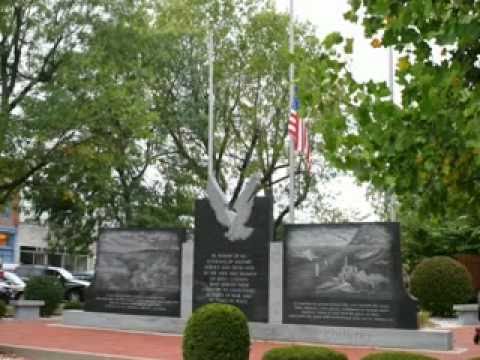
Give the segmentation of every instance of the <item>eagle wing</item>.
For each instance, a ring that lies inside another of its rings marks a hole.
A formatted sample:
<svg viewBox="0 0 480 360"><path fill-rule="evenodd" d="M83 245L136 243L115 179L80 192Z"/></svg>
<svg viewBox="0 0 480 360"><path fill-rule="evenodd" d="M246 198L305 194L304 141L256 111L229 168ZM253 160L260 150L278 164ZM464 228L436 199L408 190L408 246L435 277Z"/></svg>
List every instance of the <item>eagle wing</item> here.
<svg viewBox="0 0 480 360"><path fill-rule="evenodd" d="M207 192L210 204L215 213L217 221L221 224L226 227L230 227L232 220L229 215L228 204L226 200L225 196L222 191L215 178L209 176L207 187Z"/></svg>
<svg viewBox="0 0 480 360"><path fill-rule="evenodd" d="M236 216L234 220L236 224L243 225L249 220L253 207L255 194L260 183L260 174L256 174L246 182L247 183L237 199L233 207L236 212Z"/></svg>

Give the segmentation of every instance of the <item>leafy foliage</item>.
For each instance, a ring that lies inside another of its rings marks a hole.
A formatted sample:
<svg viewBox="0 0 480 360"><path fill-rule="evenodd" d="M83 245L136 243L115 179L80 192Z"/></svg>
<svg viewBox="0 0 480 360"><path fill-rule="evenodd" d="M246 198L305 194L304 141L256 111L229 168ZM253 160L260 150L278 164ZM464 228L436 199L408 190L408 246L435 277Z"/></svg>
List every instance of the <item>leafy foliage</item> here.
<svg viewBox="0 0 480 360"><path fill-rule="evenodd" d="M370 182L377 190L395 193L400 203L400 219L415 218L420 222L426 221L428 226L444 233L444 241L451 240L446 246L451 249L456 246L455 241L449 234L459 232L455 227L457 221L472 228L461 233L476 233L480 210L479 205L480 183L477 175L480 169L479 154L480 135L477 124L480 109L478 105L480 70L478 59L480 48L477 35L480 30L480 14L477 4L467 1L428 1L352 0L345 18L362 24L366 35L371 38L373 47L394 47L399 53L396 75L402 94L401 106L391 102L388 89L384 83L369 82L365 84L346 82L344 88L349 95L343 97L345 105L333 114L328 113L316 129L323 134L328 158L340 168L351 170L360 181ZM463 241L473 245L473 237ZM412 241L419 242L424 240L412 236ZM473 246L470 251L478 253L479 249ZM440 229L442 223L452 227ZM325 99L320 98L320 107Z"/></svg>
<svg viewBox="0 0 480 360"><path fill-rule="evenodd" d="M463 265L453 259L446 257L436 257L422 261L416 268L412 275L410 288L413 295L417 297L422 308L432 313L432 315L449 316L453 315L453 304L463 304L470 299L473 293L473 288L471 275Z"/></svg>
<svg viewBox="0 0 480 360"><path fill-rule="evenodd" d="M427 311L422 310L418 312L418 316L417 314L419 328L432 327L433 325L433 324L430 319L431 318L431 314Z"/></svg>
<svg viewBox="0 0 480 360"><path fill-rule="evenodd" d="M288 212L287 183L288 150L286 145L288 108L288 67L292 58L288 51L288 17L276 11L268 0L255 2L247 0L150 1L131 2L121 0L105 9L106 16L92 25L90 34L82 43L85 51L69 58L51 86L45 89L46 96L34 102L31 108L42 109L37 113L54 118L65 117L78 126L77 133L83 140L74 146L66 146L53 161L27 179L24 195L32 204L33 216L46 219L52 234L52 246L81 250L96 239L99 228L106 226L131 227L152 227L192 224L193 199L203 195L207 177L208 73L205 40L212 22L215 38L215 174L233 204L247 177L256 172L261 172L263 193L274 197L277 229ZM338 106L342 91L339 73L346 72L344 63L337 58L339 48L349 44L337 33L320 42L310 25L298 23L296 27L297 41L297 81L302 102L302 114L315 120L316 100L312 93L328 93L329 101ZM320 185L336 175L321 156L317 156L313 174L308 174L303 161L298 161L295 176L296 187L295 206L310 209L312 214L333 218L344 218L331 205Z"/></svg>
<svg viewBox="0 0 480 360"><path fill-rule="evenodd" d="M7 313L7 306L3 300L0 300L0 318L4 317Z"/></svg>
<svg viewBox="0 0 480 360"><path fill-rule="evenodd" d="M4 203L23 187L30 177L56 160L64 156L63 149L83 142L89 135L80 131L88 120L79 121L74 107L49 107L45 105L48 100L65 98L65 93L51 91L58 75L74 56L84 49L85 43L91 33L91 27L99 20L97 15L102 8L102 1L90 0L79 2L68 0L49 1L45 0L31 1L5 1L0 4L0 175L0 204Z"/></svg>
<svg viewBox="0 0 480 360"><path fill-rule="evenodd" d="M379 352L381 353L376 353L368 355L362 358L362 360L437 360L435 358L421 354L414 353L400 352Z"/></svg>
<svg viewBox="0 0 480 360"><path fill-rule="evenodd" d="M83 309L84 307L82 303L78 301L68 301L70 302L65 302L63 308L64 310L75 309L75 310L79 309Z"/></svg>
<svg viewBox="0 0 480 360"><path fill-rule="evenodd" d="M267 352L263 355L262 360L347 360L347 358L344 354L325 348L321 347L305 346L292 346L288 347L280 348L273 349Z"/></svg>
<svg viewBox="0 0 480 360"><path fill-rule="evenodd" d="M153 131L155 116L152 110L154 106L146 88L146 81L153 76L147 64L151 61L149 52L157 46L153 36L149 35L148 24L151 19L143 5L110 8L111 21L97 23L88 44L88 50L75 58L62 74L53 91L69 93L69 101L64 103L51 99L61 108L75 107L89 122L85 129L89 136L88 141L66 150L66 157L57 161L36 176L32 177L25 194L32 202L35 215L40 217L48 213L48 223L52 236L51 245L55 247L67 247L71 250L82 250L96 239L99 228L107 225L123 227L158 227L164 225L184 225L186 221L180 217L192 214L192 191L183 185L182 176L172 177L165 171L163 175L163 183L148 181L147 173L153 171L159 160L168 149L164 147L165 135ZM172 184L178 184L180 188L172 188Z"/></svg>
<svg viewBox="0 0 480 360"><path fill-rule="evenodd" d="M42 300L46 303L40 310L41 316L51 316L55 311L62 301L64 296L64 288L58 280L52 277L46 276L41 276L39 277L33 277L27 281L24 296L25 300Z"/></svg>
<svg viewBox="0 0 480 360"><path fill-rule="evenodd" d="M167 75L156 84L156 108L161 110L161 131L168 133L173 141L178 156L172 164L175 168L180 164L189 169L194 176L197 186L203 189L206 178L207 138L207 83L206 52L195 50L205 48L206 31L209 26L209 13L215 24L215 89L216 99L215 172L220 184L230 194L232 204L238 195L247 177L254 172L260 172L262 176L262 188L265 193L274 196L276 207L276 226L280 225L288 211L285 194L287 190L285 170L289 161L286 144L288 107L288 67L292 58L288 51L288 17L275 11L269 2L224 1L219 14L215 11L218 1L199 1L187 6L181 3L167 2L160 13L157 27L167 36L170 59L165 69ZM322 44L315 36L313 30L304 24L296 24L297 50L296 62L299 94L302 99L302 109L307 115L315 101L309 94L312 89L320 91L328 89L338 80L336 74L344 65L335 59L337 54L333 47L343 40L339 35L331 37ZM296 173L297 192L295 196L297 207L304 202L308 193L312 198L312 203L322 202L322 196L316 191L315 183L330 175L322 163L318 164L316 176L308 176L303 165L300 161ZM184 27L172 29L171 18L185 21Z"/></svg>
<svg viewBox="0 0 480 360"><path fill-rule="evenodd" d="M228 359L235 360L248 360L250 348L250 338L247 320L244 314L237 308L231 305L219 304L208 304L196 310L190 318L185 329L183 339L183 358L186 360L201 360L205 359L218 360Z"/></svg>
<svg viewBox="0 0 480 360"><path fill-rule="evenodd" d="M409 268L413 269L422 259L434 256L449 256L453 257L460 254L478 254L480 251L480 230L477 224L470 223L469 219L463 218L453 220L449 219L443 220L433 216L430 220L419 219L415 214L407 214L404 212L401 217L403 228L402 256Z"/></svg>

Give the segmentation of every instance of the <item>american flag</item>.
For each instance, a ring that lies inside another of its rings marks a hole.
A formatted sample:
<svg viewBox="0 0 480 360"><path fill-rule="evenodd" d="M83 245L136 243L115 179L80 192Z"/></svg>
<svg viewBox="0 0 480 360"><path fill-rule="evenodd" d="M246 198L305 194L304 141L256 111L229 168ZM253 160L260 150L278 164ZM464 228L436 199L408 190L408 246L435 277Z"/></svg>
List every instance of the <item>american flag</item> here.
<svg viewBox="0 0 480 360"><path fill-rule="evenodd" d="M304 120L300 116L298 112L299 108L299 101L297 97L295 97L291 105L291 109L289 119L288 130L289 136L293 143L295 152L304 156L307 166L308 170L310 171L312 162L311 153L311 146L309 140L309 134L307 126Z"/></svg>

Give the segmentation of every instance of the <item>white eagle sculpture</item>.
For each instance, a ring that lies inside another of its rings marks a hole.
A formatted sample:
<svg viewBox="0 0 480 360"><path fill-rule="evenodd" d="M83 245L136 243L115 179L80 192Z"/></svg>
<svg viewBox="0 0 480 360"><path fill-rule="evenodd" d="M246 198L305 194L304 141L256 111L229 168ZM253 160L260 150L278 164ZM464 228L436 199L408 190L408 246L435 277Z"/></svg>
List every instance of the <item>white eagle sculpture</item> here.
<svg viewBox="0 0 480 360"><path fill-rule="evenodd" d="M246 240L252 233L254 229L245 225L248 221L250 217L254 203L255 194L260 183L260 174L255 174L249 179L231 209L225 195L222 191L215 178L210 175L208 180L207 191L210 204L215 213L217 221L228 229L225 235L229 240L233 242L241 240Z"/></svg>

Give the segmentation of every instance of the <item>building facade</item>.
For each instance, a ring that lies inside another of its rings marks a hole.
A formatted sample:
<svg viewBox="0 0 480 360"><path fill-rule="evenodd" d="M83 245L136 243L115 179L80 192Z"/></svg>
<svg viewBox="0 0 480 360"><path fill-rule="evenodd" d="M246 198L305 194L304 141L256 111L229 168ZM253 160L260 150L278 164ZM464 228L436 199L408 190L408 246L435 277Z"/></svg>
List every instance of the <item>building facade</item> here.
<svg viewBox="0 0 480 360"><path fill-rule="evenodd" d="M0 208L0 262L5 263L14 263L16 259L17 241L18 219L18 212L15 206L8 205Z"/></svg>
<svg viewBox="0 0 480 360"><path fill-rule="evenodd" d="M64 268L73 272L79 272L90 271L94 269L95 255L95 247L91 248L91 255L83 254L73 254L50 249L48 245L48 227L33 223L22 223L18 224L17 251L18 257L15 262L21 264L30 264L55 266Z"/></svg>

